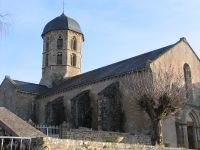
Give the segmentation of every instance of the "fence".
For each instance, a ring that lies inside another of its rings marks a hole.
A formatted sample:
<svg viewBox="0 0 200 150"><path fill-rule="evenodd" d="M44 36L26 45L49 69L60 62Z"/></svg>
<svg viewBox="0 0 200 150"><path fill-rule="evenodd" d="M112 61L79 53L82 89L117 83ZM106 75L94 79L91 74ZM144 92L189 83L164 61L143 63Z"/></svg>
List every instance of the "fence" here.
<svg viewBox="0 0 200 150"><path fill-rule="evenodd" d="M38 125L34 126L37 127L35 128L39 130L48 136L51 137L57 138L61 138L61 126L57 126L49 125L51 126L43 125Z"/></svg>
<svg viewBox="0 0 200 150"><path fill-rule="evenodd" d="M24 150L26 149L30 150L31 148L31 138L29 137L14 137L4 136L0 136L0 144L1 142L0 149L2 150L6 149L10 149L12 150L13 148L15 149L19 148L20 150Z"/></svg>

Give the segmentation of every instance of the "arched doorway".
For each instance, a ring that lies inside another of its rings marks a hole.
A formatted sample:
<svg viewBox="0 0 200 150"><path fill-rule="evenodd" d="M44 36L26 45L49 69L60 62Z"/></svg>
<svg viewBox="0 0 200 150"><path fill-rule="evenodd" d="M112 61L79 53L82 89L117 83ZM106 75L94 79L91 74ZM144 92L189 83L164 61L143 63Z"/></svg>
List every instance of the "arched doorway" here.
<svg viewBox="0 0 200 150"><path fill-rule="evenodd" d="M195 144L194 131L194 122L190 121L187 121L187 134L188 144L188 148L193 149L195 148Z"/></svg>
<svg viewBox="0 0 200 150"><path fill-rule="evenodd" d="M197 115L196 111L188 108L188 110L185 110L182 114L181 121L180 119L177 123L176 121L177 137L177 146L193 149L200 149L200 142L199 144L200 138L200 128L199 115Z"/></svg>
<svg viewBox="0 0 200 150"><path fill-rule="evenodd" d="M186 118L187 124L187 134L188 148L192 149L196 149L200 148L199 145L198 140L199 142L199 120L197 115L193 109L187 116Z"/></svg>

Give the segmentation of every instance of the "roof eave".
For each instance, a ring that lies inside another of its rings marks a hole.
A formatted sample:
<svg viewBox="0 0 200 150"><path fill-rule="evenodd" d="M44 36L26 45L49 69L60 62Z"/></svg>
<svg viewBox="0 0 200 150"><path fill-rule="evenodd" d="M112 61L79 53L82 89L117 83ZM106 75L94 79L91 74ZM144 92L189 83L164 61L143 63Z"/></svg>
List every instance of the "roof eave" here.
<svg viewBox="0 0 200 150"><path fill-rule="evenodd" d="M85 41L84 36L85 35L81 32L78 32L73 30L67 29L54 29L50 30L47 32L41 34L42 39L44 35L52 31L63 30L67 30L72 31L76 33L81 34L83 37L83 41Z"/></svg>

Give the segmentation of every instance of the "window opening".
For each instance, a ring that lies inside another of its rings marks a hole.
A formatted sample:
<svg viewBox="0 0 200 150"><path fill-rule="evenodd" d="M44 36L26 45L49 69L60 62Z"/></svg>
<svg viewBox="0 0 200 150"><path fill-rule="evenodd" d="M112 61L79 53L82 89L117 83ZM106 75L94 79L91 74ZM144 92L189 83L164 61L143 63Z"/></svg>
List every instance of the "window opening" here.
<svg viewBox="0 0 200 150"><path fill-rule="evenodd" d="M62 49L63 47L63 40L60 34L59 37L57 40L57 49Z"/></svg>
<svg viewBox="0 0 200 150"><path fill-rule="evenodd" d="M62 64L62 53L59 52L57 55L57 64Z"/></svg>
<svg viewBox="0 0 200 150"><path fill-rule="evenodd" d="M76 55L75 54L71 54L71 66L76 66Z"/></svg>
<svg viewBox="0 0 200 150"><path fill-rule="evenodd" d="M71 48L72 50L76 50L77 48L77 41L75 37L73 37L71 41Z"/></svg>
<svg viewBox="0 0 200 150"><path fill-rule="evenodd" d="M191 90L192 86L192 77L190 67L188 64L184 64L184 77L185 79L186 89L189 89L189 93L188 91L186 96L188 96L186 97L192 99L193 98L192 89Z"/></svg>

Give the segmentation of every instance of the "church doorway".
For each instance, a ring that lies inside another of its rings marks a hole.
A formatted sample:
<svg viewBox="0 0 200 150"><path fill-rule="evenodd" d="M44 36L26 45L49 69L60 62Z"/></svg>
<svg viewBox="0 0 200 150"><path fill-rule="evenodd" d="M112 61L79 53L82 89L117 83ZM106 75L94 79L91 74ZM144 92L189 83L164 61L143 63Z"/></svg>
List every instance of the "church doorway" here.
<svg viewBox="0 0 200 150"><path fill-rule="evenodd" d="M187 128L188 142L188 148L190 149L194 149L195 147L194 133L194 122L187 122Z"/></svg>
<svg viewBox="0 0 200 150"><path fill-rule="evenodd" d="M183 114L183 119L179 124L178 122L179 127L178 125L177 135L178 135L177 141L177 145L180 146L185 147L191 149L200 149L200 126L199 117L195 111L193 110L189 110L191 111L185 111Z"/></svg>

